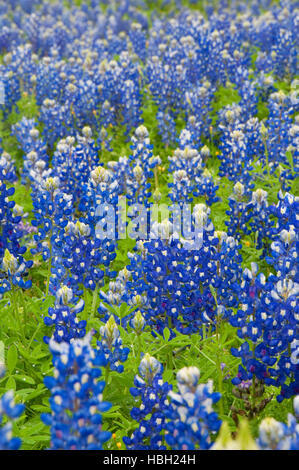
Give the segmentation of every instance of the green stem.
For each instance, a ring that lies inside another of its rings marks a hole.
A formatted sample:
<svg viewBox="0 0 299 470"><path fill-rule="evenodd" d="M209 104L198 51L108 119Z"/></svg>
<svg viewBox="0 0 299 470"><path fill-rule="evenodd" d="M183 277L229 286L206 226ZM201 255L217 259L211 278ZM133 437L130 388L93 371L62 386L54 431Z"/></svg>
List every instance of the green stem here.
<svg viewBox="0 0 299 470"><path fill-rule="evenodd" d="M168 353L168 359L167 357L168 367L169 369L173 370L174 366L173 368L173 360L172 351L170 348L170 351ZM169 329L171 332L172 326L172 320L170 316L168 318L168 323Z"/></svg>
<svg viewBox="0 0 299 470"><path fill-rule="evenodd" d="M97 300L99 288L99 284L97 283L94 291L93 292L93 297L92 301L91 314L90 318L92 318L94 317L97 304Z"/></svg>
<svg viewBox="0 0 299 470"><path fill-rule="evenodd" d="M88 304L88 289L84 288L84 310L82 316L83 319L86 320L88 319L88 312L87 308Z"/></svg>
<svg viewBox="0 0 299 470"><path fill-rule="evenodd" d="M255 374L253 374L252 381L252 395L251 399L252 405L252 409L256 408L255 407L256 399L255 400L256 386L256 378ZM257 345L253 344L253 357L255 360L255 350L256 346ZM254 320L255 318L255 311L253 314Z"/></svg>
<svg viewBox="0 0 299 470"><path fill-rule="evenodd" d="M159 187L158 174L157 167L154 168L155 185L155 189L158 189Z"/></svg>
<svg viewBox="0 0 299 470"><path fill-rule="evenodd" d="M141 338L140 334L137 335L138 343L138 354L137 352L138 363L139 363L141 355L141 348L142 350L141 343Z"/></svg>
<svg viewBox="0 0 299 470"><path fill-rule="evenodd" d="M27 311L24 299L24 294L19 291L18 293L20 298L21 298L21 301L23 309L23 315L24 323L25 333L26 331L27 322L28 318L27 315Z"/></svg>
<svg viewBox="0 0 299 470"><path fill-rule="evenodd" d="M35 339L36 335L43 325L42 322L40 322L37 327L34 333L31 338L30 343L29 341L27 349L30 350L30 348L34 339Z"/></svg>
<svg viewBox="0 0 299 470"><path fill-rule="evenodd" d="M211 286L210 285L210 289L215 301L217 314L216 319L216 338L217 344L216 361L216 365L218 373L218 390L221 395L221 397L219 401L219 407L220 415L222 416L224 415L223 396L223 377L221 367L221 354L222 350L221 337L221 333L220 329L221 325L221 318L218 314L218 306L217 295L215 289Z"/></svg>
<svg viewBox="0 0 299 470"><path fill-rule="evenodd" d="M24 325L22 325L22 323L20 319L19 312L18 303L15 295L15 291L13 288L11 291L11 300L13 311L13 316L18 325L19 330L21 333L23 340L25 340L25 336Z"/></svg>
<svg viewBox="0 0 299 470"><path fill-rule="evenodd" d="M46 297L48 297L49 291L49 287L51 274L52 260L52 245L53 227L53 220L51 220L52 226L50 233L49 239L50 255L48 267L47 281L46 288ZM53 195L52 197L52 203L53 201Z"/></svg>
<svg viewBox="0 0 299 470"><path fill-rule="evenodd" d="M48 268L47 278L46 289L46 297L48 297L49 291L49 287L51 274L52 260L52 252L49 259Z"/></svg>
<svg viewBox="0 0 299 470"><path fill-rule="evenodd" d="M293 153L294 152L290 151L291 156L290 160L291 172L293 176L295 174L294 165L294 158Z"/></svg>
<svg viewBox="0 0 299 470"><path fill-rule="evenodd" d="M108 379L109 379L110 369L110 364L107 364L107 365L105 369L105 378L104 376L105 383L105 387L103 392L103 396L106 395L107 391Z"/></svg>
<svg viewBox="0 0 299 470"><path fill-rule="evenodd" d="M265 149L266 163L268 177L270 180L270 176L269 161L269 156L266 140L263 141Z"/></svg>
<svg viewBox="0 0 299 470"><path fill-rule="evenodd" d="M206 324L203 324L202 335L203 333L203 340L205 340L207 336Z"/></svg>
<svg viewBox="0 0 299 470"><path fill-rule="evenodd" d="M220 327L219 323L221 320L217 314L216 324L216 328L217 348L216 361L217 365L218 375L218 388L219 392L221 395L221 397L219 401L219 405L220 415L222 416L224 415L223 398L223 377L221 367L221 342Z"/></svg>
<svg viewBox="0 0 299 470"><path fill-rule="evenodd" d="M252 410L254 410L255 406L255 399L256 383L256 379L255 375L253 375L252 380Z"/></svg>

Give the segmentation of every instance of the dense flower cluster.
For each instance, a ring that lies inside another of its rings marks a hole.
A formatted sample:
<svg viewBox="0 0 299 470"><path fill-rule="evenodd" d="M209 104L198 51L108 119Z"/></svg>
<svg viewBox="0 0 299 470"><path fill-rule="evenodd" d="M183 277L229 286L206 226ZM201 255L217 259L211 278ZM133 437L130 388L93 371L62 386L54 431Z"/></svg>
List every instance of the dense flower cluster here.
<svg viewBox="0 0 299 470"><path fill-rule="evenodd" d="M24 234L23 227L19 224L22 220L22 215L18 214L17 206L14 201L10 199L16 190L12 187L8 187L4 181L3 172L0 177L0 217L1 223L0 246L0 259L1 269L0 292L1 294L14 288L13 286L18 286L24 289L30 288L32 284L31 280L24 279L28 274L28 269L33 265L33 260L26 261L23 256L27 250L26 246L21 246L21 240Z"/></svg>
<svg viewBox="0 0 299 470"><path fill-rule="evenodd" d="M90 343L91 337L87 336L83 339L77 339L70 343L57 343L52 339L49 344L50 350L53 356L54 376L45 378L45 384L51 392L50 404L51 408L51 414L42 414L41 416L44 422L51 427L51 449L56 450L62 449L75 450L101 450L103 443L109 439L110 433L102 429L102 413L109 409L111 404L102 400L102 393L106 383L98 378L102 377L100 366L105 366L105 359L103 355L92 348Z"/></svg>
<svg viewBox="0 0 299 470"><path fill-rule="evenodd" d="M5 151L2 151L0 146L0 169L1 179L5 182L13 183L16 182L17 178L16 170L14 162L11 157L10 154Z"/></svg>
<svg viewBox="0 0 299 470"><path fill-rule="evenodd" d="M213 409L213 404L219 400L220 394L213 391L213 384L211 381L206 384L199 384L199 370L195 367L186 367L177 372L178 393L170 392L171 405L167 411L166 414L170 420L166 426L166 442L173 449L181 450L204 449L209 449L211 445L211 434L215 433L219 430L221 423L216 412Z"/></svg>
<svg viewBox="0 0 299 470"><path fill-rule="evenodd" d="M55 330L52 337L57 343L66 342L70 342L71 340L85 336L86 330L85 331L86 321L79 321L77 316L84 308L84 302L81 298L78 302L74 297L73 290L66 286L62 286L56 293L56 298L54 307L50 307L48 311L48 316L44 318L44 321L47 326L55 325ZM45 342L49 342L49 338L45 338ZM71 305L75 303L75 306Z"/></svg>
<svg viewBox="0 0 299 470"><path fill-rule="evenodd" d="M245 340L238 349L232 348L232 354L242 359L242 364L239 368L238 376L232 380L235 385L240 385L242 381L259 379L269 385L282 386L281 393L277 398L280 402L283 398L288 398L298 393L298 365L295 361L291 361L291 346L296 337L297 319L297 312L298 306L296 300L299 288L291 280L287 280L275 282L275 276L269 276L268 282L263 273L259 273L257 264L252 264L252 268L244 270L241 296L240 301L240 307L235 314L231 315L230 320L231 324L238 328L237 335Z"/></svg>
<svg viewBox="0 0 299 470"><path fill-rule="evenodd" d="M131 275L123 290L123 299L132 305L137 305L155 331L162 333L165 326L176 329L185 334L196 331L200 331L204 323L213 323L216 313L216 305L210 287L215 288L218 301L224 307L231 307L237 304L238 283L241 273L239 263L241 258L238 252L238 246L235 240L224 232L216 232L209 218L209 209L203 205L198 205L194 207L193 217L202 231L202 237L197 240L198 246L194 244L194 249L188 250L188 243L196 243L196 239L190 242L179 238L172 224L167 225L166 221L154 226L156 235L152 240L139 244L136 252L130 255L131 261L127 268Z"/></svg>
<svg viewBox="0 0 299 470"><path fill-rule="evenodd" d="M152 449L161 450L165 450L164 432L166 417L166 412L169 406L168 394L172 388L169 384L164 382L162 377L163 367L156 359L147 353L142 359L139 368L139 374L134 377L134 386L130 390L132 396L140 401L139 407L133 406L131 413L131 417L140 424L130 437L124 437L124 442L128 449L137 450L147 450Z"/></svg>
<svg viewBox="0 0 299 470"><path fill-rule="evenodd" d="M259 436L257 442L260 449L267 450L298 450L299 444L299 431L298 427L299 411L298 405L299 401L299 397L298 395L293 399L295 416L289 413L288 418L288 422L287 424L276 421L273 417L265 418L261 423L259 427Z"/></svg>
<svg viewBox="0 0 299 470"><path fill-rule="evenodd" d="M37 128L37 123L32 119L23 118L19 122L12 127L12 132L16 137L22 150L24 153L23 157L22 180L23 184L31 182L32 185L42 183L43 179L51 175L51 170L48 166L48 162L49 158L47 154L47 150L45 142L40 138L40 134Z"/></svg>
<svg viewBox="0 0 299 470"><path fill-rule="evenodd" d="M153 449L165 450L167 444L173 449L183 450L198 449L209 449L211 445L211 435L219 430L221 422L212 407L220 398L220 394L213 392L212 382L205 384L199 384L199 370L195 367L185 367L177 373L178 394L172 391L172 386L163 380L162 375L163 369L161 364L153 357L146 353L141 361L139 368L139 375L135 375L134 386L130 391L133 397L140 397L140 403L138 407L133 407L131 414L132 418L138 422L139 426L130 437L124 437L124 441L128 449L140 450Z"/></svg>
<svg viewBox="0 0 299 470"><path fill-rule="evenodd" d="M16 419L23 413L24 409L24 404L15 404L13 393L12 391L7 391L4 395L0 397L0 450L18 450L21 444L21 440L17 437L13 437L12 432L12 421ZM4 417L9 420L3 424L3 419Z"/></svg>
<svg viewBox="0 0 299 470"><path fill-rule="evenodd" d="M113 371L114 370L120 373L123 372L124 368L122 364L127 360L128 355L130 351L128 347L123 347L118 327L112 315L104 326L100 328L101 340L97 342L98 350L104 354L106 361L106 367Z"/></svg>

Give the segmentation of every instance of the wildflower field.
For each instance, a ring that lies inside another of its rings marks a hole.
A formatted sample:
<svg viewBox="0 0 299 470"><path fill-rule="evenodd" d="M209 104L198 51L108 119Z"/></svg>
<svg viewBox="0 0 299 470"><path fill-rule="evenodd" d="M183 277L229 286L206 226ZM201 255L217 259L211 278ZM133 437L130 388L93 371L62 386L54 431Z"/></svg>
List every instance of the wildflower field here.
<svg viewBox="0 0 299 470"><path fill-rule="evenodd" d="M105 0L0 0L0 450L19 450L299 450L299 438L298 235L299 77L298 73L299 13L297 1L251 0L188 1Z"/></svg>

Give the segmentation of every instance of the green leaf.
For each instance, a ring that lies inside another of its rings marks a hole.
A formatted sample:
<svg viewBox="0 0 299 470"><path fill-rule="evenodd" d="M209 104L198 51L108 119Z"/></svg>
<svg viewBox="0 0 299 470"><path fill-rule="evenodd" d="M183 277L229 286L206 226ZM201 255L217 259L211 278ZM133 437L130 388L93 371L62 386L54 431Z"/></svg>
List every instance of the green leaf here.
<svg viewBox="0 0 299 470"><path fill-rule="evenodd" d="M6 383L6 390L16 390L16 383L13 377L9 377Z"/></svg>
<svg viewBox="0 0 299 470"><path fill-rule="evenodd" d="M44 412L49 413L51 410L49 406L39 405L31 405L31 408L39 413L40 413Z"/></svg>
<svg viewBox="0 0 299 470"><path fill-rule="evenodd" d="M173 382L174 376L174 372L172 370L168 369L163 373L163 378L164 382L168 382L169 383Z"/></svg>
<svg viewBox="0 0 299 470"><path fill-rule="evenodd" d="M166 342L169 340L170 336L170 332L168 328L166 328L168 327L164 328L163 332L163 336L164 336Z"/></svg>
<svg viewBox="0 0 299 470"><path fill-rule="evenodd" d="M25 402L29 400L28 396L35 391L33 388L26 388L21 390L17 390L16 395L16 399L21 400L23 402Z"/></svg>
<svg viewBox="0 0 299 470"><path fill-rule="evenodd" d="M47 392L47 390L44 386L40 384L36 390L34 389L26 389L26 400L28 401L33 399ZM19 391L18 392L19 394Z"/></svg>
<svg viewBox="0 0 299 470"><path fill-rule="evenodd" d="M31 377L26 375L15 374L14 376L15 380L25 383L30 384L35 384L35 380Z"/></svg>
<svg viewBox="0 0 299 470"><path fill-rule="evenodd" d="M15 369L17 362L18 358L18 354L16 346L13 343L8 350L7 359L7 367L11 375Z"/></svg>

